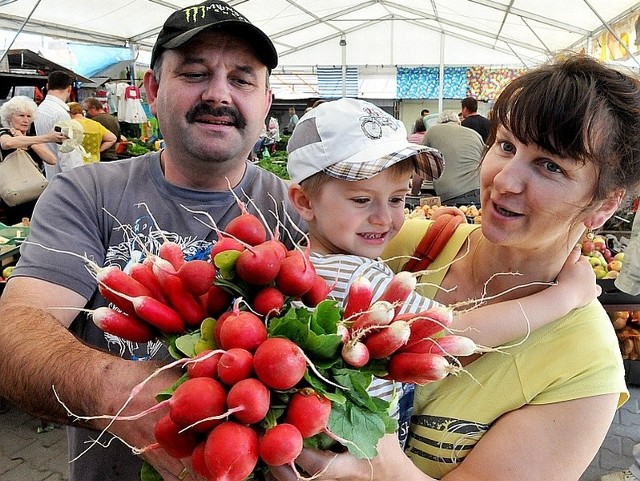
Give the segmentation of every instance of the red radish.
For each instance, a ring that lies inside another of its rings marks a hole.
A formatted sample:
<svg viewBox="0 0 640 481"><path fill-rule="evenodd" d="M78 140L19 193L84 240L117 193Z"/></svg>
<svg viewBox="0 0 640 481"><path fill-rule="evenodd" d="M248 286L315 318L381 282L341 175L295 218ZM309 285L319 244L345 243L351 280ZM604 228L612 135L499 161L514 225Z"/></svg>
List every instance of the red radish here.
<svg viewBox="0 0 640 481"><path fill-rule="evenodd" d="M259 454L261 459L268 465L275 466L290 465L298 457L302 450L303 446L303 438L299 430L294 426L287 423L277 425L266 431L259 443Z"/></svg>
<svg viewBox="0 0 640 481"><path fill-rule="evenodd" d="M387 301L376 301L364 312L359 315L351 327L352 331L373 327L384 326L390 324L395 316L395 309L393 305Z"/></svg>
<svg viewBox="0 0 640 481"><path fill-rule="evenodd" d="M255 246L266 241L267 237L267 232L265 227L261 220L256 216L247 212L246 208L241 203L242 214L229 222L225 228L225 233L235 238L252 246Z"/></svg>
<svg viewBox="0 0 640 481"><path fill-rule="evenodd" d="M96 326L108 333L130 341L143 343L150 341L156 337L156 335L151 325L134 315L129 315L115 310L108 307L100 307L92 311L92 319Z"/></svg>
<svg viewBox="0 0 640 481"><path fill-rule="evenodd" d="M208 292L213 283L215 276L215 266L204 260L195 259L184 262L178 271L178 275L185 290L195 296L199 296Z"/></svg>
<svg viewBox="0 0 640 481"><path fill-rule="evenodd" d="M189 431L179 432L182 428L174 422L168 414L167 414L155 422L154 431L154 435L158 445L164 449L171 457L179 459L191 456L198 442L196 435L193 431Z"/></svg>
<svg viewBox="0 0 640 481"><path fill-rule="evenodd" d="M278 240L274 238L267 240L262 244L268 245L274 248L274 249L278 254L281 260L283 260L286 256L287 258L288 252L289 252L287 248L283 243Z"/></svg>
<svg viewBox="0 0 640 481"><path fill-rule="evenodd" d="M123 298L131 303L134 311L137 316L148 323L157 328L163 333L170 334L181 334L185 332L185 326L179 314L168 306L152 297L148 296L129 297L131 296L119 295Z"/></svg>
<svg viewBox="0 0 640 481"><path fill-rule="evenodd" d="M417 283L416 277L410 272L406 271L401 271L393 276L393 277L378 300L390 302L395 308L395 313L398 314L403 304L414 291Z"/></svg>
<svg viewBox="0 0 640 481"><path fill-rule="evenodd" d="M402 352L440 354L438 355L457 357L469 356L473 354L486 351L477 346L474 341L467 337L456 335L447 335L442 337L430 338L426 338L419 342L412 345L407 348L402 350Z"/></svg>
<svg viewBox="0 0 640 481"><path fill-rule="evenodd" d="M254 356L248 351L243 349L235 348L224 352L218 361L218 378L227 385L233 385L242 380L252 376L254 369Z"/></svg>
<svg viewBox="0 0 640 481"><path fill-rule="evenodd" d="M206 479L210 479L211 475L206 465L205 460L205 450L206 442L205 441L198 443L191 455L191 460L192 466L194 473Z"/></svg>
<svg viewBox="0 0 640 481"><path fill-rule="evenodd" d="M305 388L295 393L291 398L288 404L285 418L285 422L290 424L296 427L304 438L308 438L327 430L327 425L331 411L331 404L330 400L310 388Z"/></svg>
<svg viewBox="0 0 640 481"><path fill-rule="evenodd" d="M164 241L160 246L158 250L158 255L163 259L171 263L176 271L180 269L182 265L185 261L184 254L180 245L174 242L170 241Z"/></svg>
<svg viewBox="0 0 640 481"><path fill-rule="evenodd" d="M201 352L189 361L186 368L189 378L204 377L217 378L218 374L218 364L219 360L222 355L222 351L211 355L213 351L208 349ZM203 357L207 357L201 361Z"/></svg>
<svg viewBox="0 0 640 481"><path fill-rule="evenodd" d="M198 327L204 318L206 317L204 311L196 298L184 289L181 279L176 275L168 275L160 280L163 291L169 302L169 305L179 313L185 323L190 327Z"/></svg>
<svg viewBox="0 0 640 481"><path fill-rule="evenodd" d="M226 251L233 250L240 252L244 251L245 247L242 243L237 240L230 237L222 236L217 241L212 248L210 255L211 260L214 261L215 257L218 253Z"/></svg>
<svg viewBox="0 0 640 481"><path fill-rule="evenodd" d="M442 379L451 373L456 373L461 369L451 365L446 358L437 354L421 353L396 353L390 359L387 365L388 371L388 378L401 382L420 384L424 384Z"/></svg>
<svg viewBox="0 0 640 481"><path fill-rule="evenodd" d="M433 336L452 325L453 319L453 311L446 307L438 306L416 314L404 314L396 317L396 322L399 320L406 320L410 322L411 334L406 346L400 350L404 350L425 339Z"/></svg>
<svg viewBox="0 0 640 481"><path fill-rule="evenodd" d="M379 331L366 336L364 341L371 358L376 359L381 359L389 357L399 349L406 344L410 336L411 332L409 323L404 321L393 322Z"/></svg>
<svg viewBox="0 0 640 481"><path fill-rule="evenodd" d="M232 311L226 311L219 316L216 322L214 330L214 340L217 346L221 346L220 333L223 325L229 317L235 313Z"/></svg>
<svg viewBox="0 0 640 481"><path fill-rule="evenodd" d="M292 388L303 378L306 371L306 359L300 347L288 339L275 337L266 340L258 347L254 355L254 367L257 377L270 388L278 390L287 390Z"/></svg>
<svg viewBox="0 0 640 481"><path fill-rule="evenodd" d="M169 400L169 415L176 424L184 428L194 425L191 429L197 432L207 432L222 421L209 418L222 415L226 410L226 390L218 381L207 377L198 377L189 379L178 386ZM207 418L207 421L199 422Z"/></svg>
<svg viewBox="0 0 640 481"><path fill-rule="evenodd" d="M311 307L315 307L322 301L326 300L331 291L332 291L333 287L326 282L324 278L317 274L316 275L313 284L310 290L305 293L302 297L302 301L306 306Z"/></svg>
<svg viewBox="0 0 640 481"><path fill-rule="evenodd" d="M344 319L353 321L357 315L369 309L373 299L373 287L369 279L363 276L358 276L351 284L348 291L344 311Z"/></svg>
<svg viewBox="0 0 640 481"><path fill-rule="evenodd" d="M221 481L242 481L250 475L258 462L259 442L257 433L250 427L231 421L226 421L215 427L207 437L204 454L206 464L212 480Z"/></svg>
<svg viewBox="0 0 640 481"><path fill-rule="evenodd" d="M282 262L280 269L275 280L276 287L286 296L300 297L306 293L312 288L316 275L315 269L308 255L299 250L295 250L290 252Z"/></svg>
<svg viewBox="0 0 640 481"><path fill-rule="evenodd" d="M275 279L280 269L282 262L277 251L272 246L260 244L247 249L240 254L235 264L236 273L241 280L253 285L262 285L267 284Z"/></svg>
<svg viewBox="0 0 640 481"><path fill-rule="evenodd" d="M151 264L144 262L140 263L133 263L129 269L129 275L147 288L150 292L151 296L164 303L168 303L167 302L161 287L157 278L153 272Z"/></svg>
<svg viewBox="0 0 640 481"><path fill-rule="evenodd" d="M280 313L285 303L285 297L282 292L274 287L269 286L260 290L255 296L252 304L255 311L267 318L274 317Z"/></svg>
<svg viewBox="0 0 640 481"><path fill-rule="evenodd" d="M269 411L270 405L270 392L266 386L256 378L248 378L239 381L230 388L227 397L227 406L235 419L244 424L254 424L263 420Z"/></svg>
<svg viewBox="0 0 640 481"><path fill-rule="evenodd" d="M253 313L246 311L234 311L234 313L227 317L220 329L219 334L220 343L219 347L226 350L237 348L245 349L250 352L254 352L267 338L267 330L263 321Z"/></svg>
<svg viewBox="0 0 640 481"><path fill-rule="evenodd" d="M370 358L370 355L367 346L363 342L352 340L343 345L341 354L346 363L354 367L359 368L367 364Z"/></svg>
<svg viewBox="0 0 640 481"><path fill-rule="evenodd" d="M171 263L165 259L158 256L153 256L151 264L153 272L163 289L164 291L164 282L167 277L177 277L177 271Z"/></svg>
<svg viewBox="0 0 640 481"><path fill-rule="evenodd" d="M232 298L230 294L223 288L215 285L212 285L209 289L207 297L207 308L208 314L215 317L226 311L230 306Z"/></svg>
<svg viewBox="0 0 640 481"><path fill-rule="evenodd" d="M110 301L123 311L132 314L134 310L130 300L126 299L126 296L134 297L143 296L152 296L152 293L143 285L124 272L118 266L109 266L97 270L96 277L99 285L98 287L100 292L106 300Z"/></svg>

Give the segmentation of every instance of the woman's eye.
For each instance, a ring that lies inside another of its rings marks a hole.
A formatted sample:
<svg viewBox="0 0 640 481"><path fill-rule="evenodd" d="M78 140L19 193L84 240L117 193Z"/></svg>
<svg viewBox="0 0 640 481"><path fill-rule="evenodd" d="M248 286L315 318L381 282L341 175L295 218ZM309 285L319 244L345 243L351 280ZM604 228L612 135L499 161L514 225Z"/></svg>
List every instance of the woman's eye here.
<svg viewBox="0 0 640 481"><path fill-rule="evenodd" d="M367 198L353 198L352 201L358 204L365 204L370 200Z"/></svg>
<svg viewBox="0 0 640 481"><path fill-rule="evenodd" d="M554 162L549 160L545 160L544 162L543 160L543 165L546 170L552 173L560 173L563 171L562 170L559 165Z"/></svg>
<svg viewBox="0 0 640 481"><path fill-rule="evenodd" d="M513 144L507 141L500 141L499 144L501 150L507 153L513 153L515 152L515 148Z"/></svg>

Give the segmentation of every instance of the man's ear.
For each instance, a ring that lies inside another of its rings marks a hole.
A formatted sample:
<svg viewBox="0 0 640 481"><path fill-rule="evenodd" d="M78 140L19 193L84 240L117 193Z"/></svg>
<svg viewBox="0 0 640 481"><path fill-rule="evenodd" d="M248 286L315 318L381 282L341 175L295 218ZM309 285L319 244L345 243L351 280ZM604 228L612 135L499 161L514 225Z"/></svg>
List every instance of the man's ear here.
<svg viewBox="0 0 640 481"><path fill-rule="evenodd" d="M619 208L626 191L621 188L615 190L608 198L603 201L600 206L585 219L584 224L587 228L594 229L602 227L607 220L612 217Z"/></svg>
<svg viewBox="0 0 640 481"><path fill-rule="evenodd" d="M292 183L289 187L288 196L291 203L302 219L308 222L314 219L314 215L310 199L302 187L296 183Z"/></svg>
<svg viewBox="0 0 640 481"><path fill-rule="evenodd" d="M148 102L150 110L153 115L157 117L157 108L155 104L155 101L157 97L158 87L159 85L152 70L148 69L144 75L144 87Z"/></svg>

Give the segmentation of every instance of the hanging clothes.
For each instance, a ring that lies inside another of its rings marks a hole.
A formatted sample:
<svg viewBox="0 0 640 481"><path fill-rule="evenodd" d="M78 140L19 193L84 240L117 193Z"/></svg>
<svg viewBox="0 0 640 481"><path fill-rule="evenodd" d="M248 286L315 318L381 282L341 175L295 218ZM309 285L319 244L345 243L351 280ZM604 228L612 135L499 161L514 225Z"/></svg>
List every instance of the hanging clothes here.
<svg viewBox="0 0 640 481"><path fill-rule="evenodd" d="M136 124L140 124L147 121L147 116L142 105L142 99L140 90L136 85L118 84L118 91L122 90L122 95L118 107L118 121Z"/></svg>

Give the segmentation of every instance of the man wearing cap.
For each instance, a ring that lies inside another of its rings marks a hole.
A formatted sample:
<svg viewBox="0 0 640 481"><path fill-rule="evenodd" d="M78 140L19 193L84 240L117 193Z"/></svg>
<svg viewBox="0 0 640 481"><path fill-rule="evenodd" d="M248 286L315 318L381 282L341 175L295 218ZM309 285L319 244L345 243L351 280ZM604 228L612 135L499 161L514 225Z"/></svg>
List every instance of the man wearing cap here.
<svg viewBox="0 0 640 481"><path fill-rule="evenodd" d="M182 373L167 370L150 380L127 402L132 389L168 360L168 353L158 341L135 343L107 334L96 327L90 315L78 315L81 309L91 311L109 303L96 291L95 266L116 266L123 270L149 256L156 255L162 242L173 241L182 246L186 259L207 259L218 228L222 229L242 212L229 188L245 202L250 198L249 211L261 210L272 232L280 231L280 239L292 241L281 225L296 233L283 211L299 224L299 216L285 204L287 187L284 181L246 161L272 103L268 75L277 64L277 55L270 38L225 2L212 0L176 11L165 22L152 53L151 69L145 74L144 85L152 113L157 117L165 140L166 149L117 162L91 164L55 176L40 200L32 218L29 242L23 245L20 261L0 300L3 315L0 332L3 354L0 358L0 394L22 410L43 418L74 425L69 428L70 481L139 481L143 457L166 480L196 480L180 460L169 457L163 449L148 449L138 458L131 448L146 449L154 444L154 424L161 414L150 414L135 421L77 420L76 416L114 415L127 403L123 414L137 414L156 404L155 395L175 382ZM100 431L108 426L110 432L100 437ZM75 416L68 417L63 405Z"/></svg>

